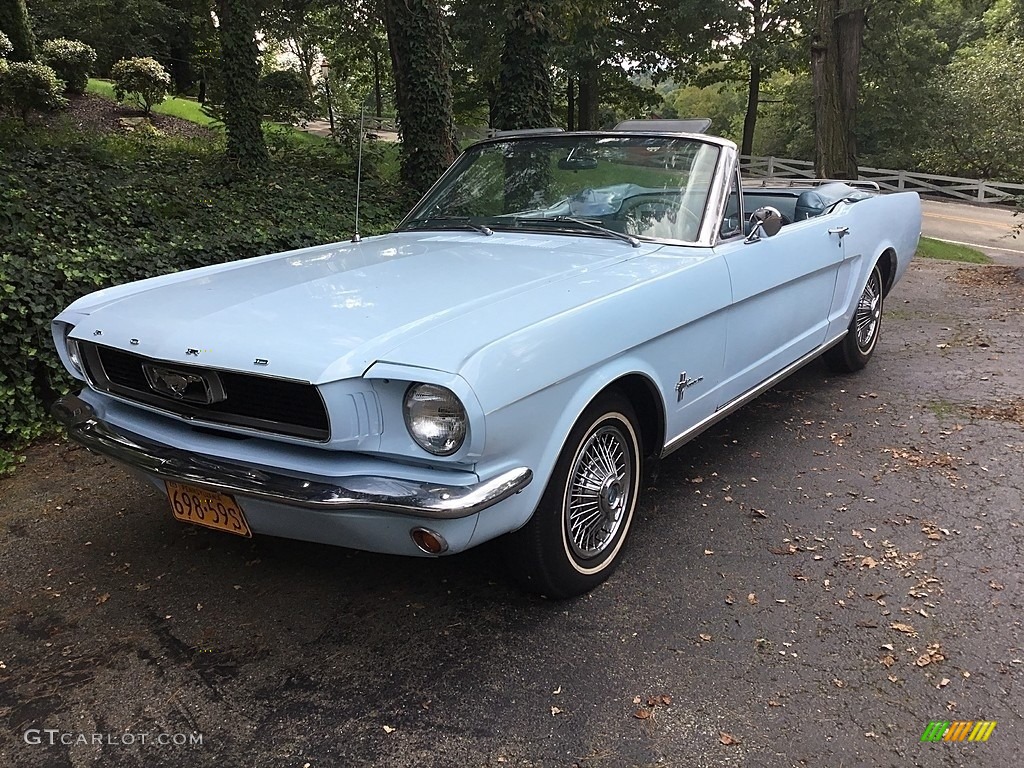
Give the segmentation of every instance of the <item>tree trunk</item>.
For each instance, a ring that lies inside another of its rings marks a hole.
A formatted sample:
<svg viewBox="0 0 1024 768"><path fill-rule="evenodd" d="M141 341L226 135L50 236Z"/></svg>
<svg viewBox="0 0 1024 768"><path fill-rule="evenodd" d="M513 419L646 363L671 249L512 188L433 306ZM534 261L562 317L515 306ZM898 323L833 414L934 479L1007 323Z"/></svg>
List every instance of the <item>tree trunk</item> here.
<svg viewBox="0 0 1024 768"><path fill-rule="evenodd" d="M852 174L847 178L856 179L858 174L857 167L857 144L856 137L859 88L859 74L863 41L866 24L866 8L858 4L864 0L844 0L840 6L846 6L836 20L838 35L838 58L841 105L849 134L847 145L848 156L846 165Z"/></svg>
<svg viewBox="0 0 1024 768"><path fill-rule="evenodd" d="M546 26L546 3L542 0L518 0L517 4L506 12L509 18L504 34L499 81L496 128L500 130L546 128L553 126L552 107L552 89L547 58L550 38Z"/></svg>
<svg viewBox="0 0 1024 768"><path fill-rule="evenodd" d="M417 196L423 193L454 160L455 150L451 77L450 72L451 42L438 0L384 0L384 11L394 75L399 128L402 138L401 150L401 178L411 195Z"/></svg>
<svg viewBox="0 0 1024 768"><path fill-rule="evenodd" d="M14 48L8 57L13 61L31 61L35 59L36 53L35 41L28 15L25 0L0 0L0 30L6 34Z"/></svg>
<svg viewBox="0 0 1024 768"><path fill-rule="evenodd" d="M260 76L259 53L255 37L255 28L258 15L255 0L217 0L217 10L221 48L221 64L224 81L224 121L227 134L227 156L245 171L257 169L267 164L269 156L262 131L262 113L259 95L259 80Z"/></svg>
<svg viewBox="0 0 1024 768"><path fill-rule="evenodd" d="M172 87L175 94L182 94L188 92L196 82L191 61L195 47L194 42L194 36L191 25L183 24L178 27L169 40L170 72L172 79Z"/></svg>
<svg viewBox="0 0 1024 768"><path fill-rule="evenodd" d="M375 114L379 119L383 113L383 102L381 64L380 50L375 46L372 51L373 69Z"/></svg>
<svg viewBox="0 0 1024 768"><path fill-rule="evenodd" d="M758 113L759 97L762 70L759 62L752 61L750 67L750 75L748 87L748 97L742 137L741 154L746 155L751 155L753 150L753 143Z"/></svg>
<svg viewBox="0 0 1024 768"><path fill-rule="evenodd" d="M598 126L598 100L599 80L598 65L596 61L590 60L580 66L578 74L578 119L577 126L578 130L596 130Z"/></svg>
<svg viewBox="0 0 1024 768"><path fill-rule="evenodd" d="M571 132L575 130L576 120L576 103L575 80L571 73L570 73L567 79L566 100L567 98L567 130Z"/></svg>
<svg viewBox="0 0 1024 768"><path fill-rule="evenodd" d="M857 168L855 127L861 47L866 20L866 11L860 0L818 0L817 21L811 44L811 68L814 97L815 120L816 174L823 178L857 179Z"/></svg>

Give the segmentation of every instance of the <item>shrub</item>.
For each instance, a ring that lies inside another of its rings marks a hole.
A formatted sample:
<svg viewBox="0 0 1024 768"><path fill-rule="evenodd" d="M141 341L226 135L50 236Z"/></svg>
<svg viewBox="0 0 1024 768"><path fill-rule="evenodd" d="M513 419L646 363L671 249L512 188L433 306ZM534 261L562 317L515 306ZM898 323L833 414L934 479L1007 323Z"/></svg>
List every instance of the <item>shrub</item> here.
<svg viewBox="0 0 1024 768"><path fill-rule="evenodd" d="M53 68L61 79L65 81L67 90L72 93L84 94L89 76L98 56L93 48L79 41L60 38L45 42L42 47L40 57L42 62Z"/></svg>
<svg viewBox="0 0 1024 768"><path fill-rule="evenodd" d="M167 97L171 82L170 74L154 58L142 57L141 58L123 59L114 64L111 73L114 84L115 97L122 102L130 99L142 107L147 115L155 104L159 104Z"/></svg>
<svg viewBox="0 0 1024 768"><path fill-rule="evenodd" d="M7 105L22 117L23 122L27 122L29 113L33 111L53 111L67 106L67 101L62 95L65 86L63 81L58 78L54 70L48 66L29 62L7 62L0 72L0 104Z"/></svg>
<svg viewBox="0 0 1024 768"><path fill-rule="evenodd" d="M0 60L5 59L10 55L13 50L13 46L9 38L0 29Z"/></svg>
<svg viewBox="0 0 1024 768"><path fill-rule="evenodd" d="M301 73L293 69L271 71L261 78L260 86L263 114L275 121L292 124L307 121L312 117L316 110L309 93L308 86Z"/></svg>

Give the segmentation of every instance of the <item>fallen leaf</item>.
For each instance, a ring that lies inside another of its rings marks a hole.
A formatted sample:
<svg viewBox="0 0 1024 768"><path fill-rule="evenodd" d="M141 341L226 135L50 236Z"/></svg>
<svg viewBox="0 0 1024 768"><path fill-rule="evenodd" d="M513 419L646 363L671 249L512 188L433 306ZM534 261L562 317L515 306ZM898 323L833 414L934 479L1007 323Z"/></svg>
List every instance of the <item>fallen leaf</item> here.
<svg viewBox="0 0 1024 768"><path fill-rule="evenodd" d="M700 640L707 642L712 640L712 636L709 634L701 633L699 636Z"/></svg>
<svg viewBox="0 0 1024 768"><path fill-rule="evenodd" d="M933 661L930 655L926 653L920 656L915 662L916 666L923 667L928 665Z"/></svg>
<svg viewBox="0 0 1024 768"><path fill-rule="evenodd" d="M639 696L635 696L632 703L635 705L639 705L641 702L641 697Z"/></svg>
<svg viewBox="0 0 1024 768"><path fill-rule="evenodd" d="M870 569L877 567L878 563L874 558L870 556L866 556L861 559L861 566Z"/></svg>
<svg viewBox="0 0 1024 768"><path fill-rule="evenodd" d="M562 693L562 689L560 685L551 693L554 695L558 695Z"/></svg>
<svg viewBox="0 0 1024 768"><path fill-rule="evenodd" d="M1004 585L1000 583L993 580L989 582L989 587L994 590L999 591L1004 590Z"/></svg>
<svg viewBox="0 0 1024 768"><path fill-rule="evenodd" d="M659 698L660 702L663 706L669 706L673 700L671 696L666 694L662 694Z"/></svg>
<svg viewBox="0 0 1024 768"><path fill-rule="evenodd" d="M551 706L550 710L552 716L555 716L563 713L563 711L560 707Z"/></svg>
<svg viewBox="0 0 1024 768"><path fill-rule="evenodd" d="M897 622L890 625L891 628L903 633L908 634L912 636L917 636L917 632L911 625L903 623Z"/></svg>
<svg viewBox="0 0 1024 768"><path fill-rule="evenodd" d="M638 719L649 719L652 714L650 710L640 708L642 709L635 710L634 717Z"/></svg>
<svg viewBox="0 0 1024 768"><path fill-rule="evenodd" d="M709 549L705 549L704 551L704 555L706 556L715 554L714 553L714 551Z"/></svg>
<svg viewBox="0 0 1024 768"><path fill-rule="evenodd" d="M95 601L97 605L105 603L110 597L110 593L104 593L96 597Z"/></svg>
<svg viewBox="0 0 1024 768"><path fill-rule="evenodd" d="M730 746L734 745L738 745L742 743L740 740L731 734L726 732L720 732L719 742L725 745Z"/></svg>
<svg viewBox="0 0 1024 768"><path fill-rule="evenodd" d="M842 680L837 678L832 681L836 686L838 688L842 688L846 687L846 683Z"/></svg>
<svg viewBox="0 0 1024 768"><path fill-rule="evenodd" d="M383 730L388 734L395 732L396 728L387 725L383 725Z"/></svg>
<svg viewBox="0 0 1024 768"><path fill-rule="evenodd" d="M887 668L891 668L896 662L895 657L891 654L889 654L879 659L880 663Z"/></svg>
<svg viewBox="0 0 1024 768"><path fill-rule="evenodd" d="M747 597L748 604L754 605L758 604L758 600L755 593L749 593Z"/></svg>
<svg viewBox="0 0 1024 768"><path fill-rule="evenodd" d="M730 594L728 594L725 598L725 603L729 605L731 605L735 603L735 601L734 597Z"/></svg>
<svg viewBox="0 0 1024 768"><path fill-rule="evenodd" d="M942 678L936 687L939 688L943 688L947 686L951 681L950 679L946 678Z"/></svg>

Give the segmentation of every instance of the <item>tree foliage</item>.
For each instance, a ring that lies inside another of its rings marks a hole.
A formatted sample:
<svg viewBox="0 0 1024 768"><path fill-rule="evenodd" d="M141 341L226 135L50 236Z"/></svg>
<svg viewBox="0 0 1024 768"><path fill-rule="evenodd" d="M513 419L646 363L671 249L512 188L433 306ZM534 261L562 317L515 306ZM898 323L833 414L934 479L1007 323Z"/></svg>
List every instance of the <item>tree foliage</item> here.
<svg viewBox="0 0 1024 768"><path fill-rule="evenodd" d="M1015 181L1024 179L1024 39L1011 39L1003 41L986 41L962 50L939 80L937 109L944 117L932 127L932 139L921 153L925 165L931 170L953 175Z"/></svg>

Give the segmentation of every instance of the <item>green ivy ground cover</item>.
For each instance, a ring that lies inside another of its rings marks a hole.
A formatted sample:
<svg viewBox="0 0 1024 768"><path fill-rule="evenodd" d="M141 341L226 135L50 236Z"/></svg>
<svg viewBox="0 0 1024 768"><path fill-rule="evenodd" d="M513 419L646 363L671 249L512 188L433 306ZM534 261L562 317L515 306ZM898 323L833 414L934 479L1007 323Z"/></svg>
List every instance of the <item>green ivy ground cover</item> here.
<svg viewBox="0 0 1024 768"><path fill-rule="evenodd" d="M39 130L24 131L10 121L0 126L0 472L11 469L21 446L50 429L48 405L72 384L52 349L49 322L65 305L91 290L159 274L342 239L351 234L354 197L354 161L330 148L311 148L276 155L268 172L255 179L233 181L217 144L149 137L128 137ZM375 177L365 157L360 226L365 235L388 230L400 216L393 187Z"/></svg>

